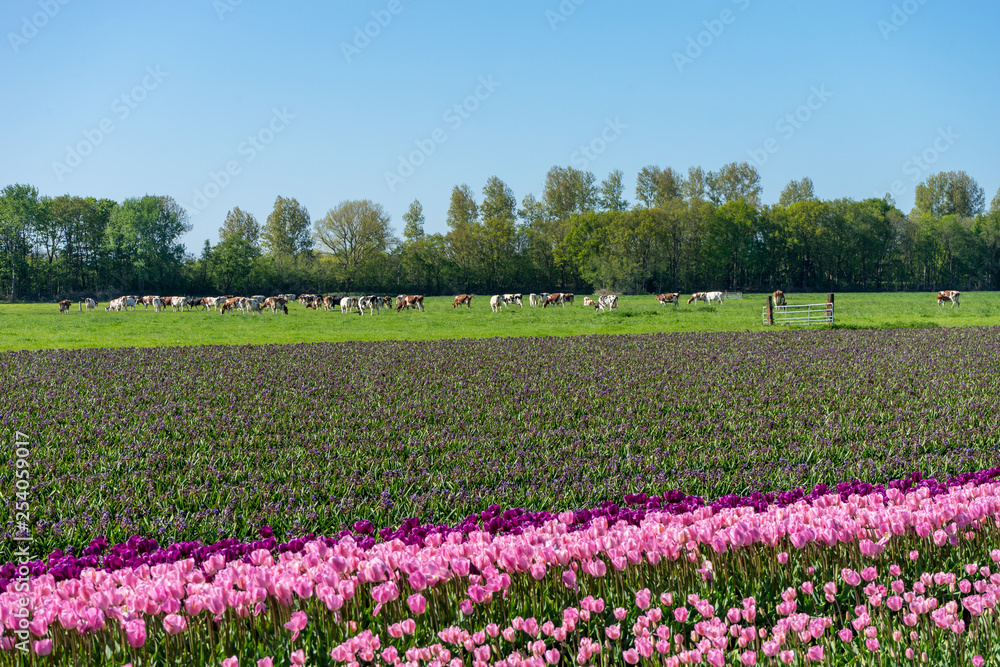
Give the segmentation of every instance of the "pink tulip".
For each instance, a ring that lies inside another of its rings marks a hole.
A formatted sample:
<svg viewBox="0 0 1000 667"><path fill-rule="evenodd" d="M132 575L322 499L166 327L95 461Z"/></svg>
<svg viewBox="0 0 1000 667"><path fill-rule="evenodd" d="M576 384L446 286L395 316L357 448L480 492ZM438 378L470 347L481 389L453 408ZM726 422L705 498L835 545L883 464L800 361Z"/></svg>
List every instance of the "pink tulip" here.
<svg viewBox="0 0 1000 667"><path fill-rule="evenodd" d="M627 649L623 654L623 658L627 664L636 665L639 661L640 657L638 653L635 649Z"/></svg>
<svg viewBox="0 0 1000 667"><path fill-rule="evenodd" d="M618 607L614 609L613 613L617 621L621 621L626 618L627 612L624 608Z"/></svg>
<svg viewBox="0 0 1000 667"><path fill-rule="evenodd" d="M853 635L852 631L848 628L843 628L838 632L838 636L842 642L848 643L853 640Z"/></svg>
<svg viewBox="0 0 1000 667"><path fill-rule="evenodd" d="M677 622L683 623L687 621L689 617L689 611L686 607L682 606L674 609L673 613L674 617Z"/></svg>
<svg viewBox="0 0 1000 667"><path fill-rule="evenodd" d="M413 614L422 615L426 609L426 599L419 593L415 593L407 598L407 604Z"/></svg>
<svg viewBox="0 0 1000 667"><path fill-rule="evenodd" d="M273 667L273 656L268 656L257 661L257 667Z"/></svg>
<svg viewBox="0 0 1000 667"><path fill-rule="evenodd" d="M861 571L861 576L864 580L869 582L874 580L877 576L877 570L873 567L868 567Z"/></svg>
<svg viewBox="0 0 1000 667"><path fill-rule="evenodd" d="M299 649L291 654L290 658L293 665L301 666L305 664L305 657L303 649Z"/></svg>
<svg viewBox="0 0 1000 667"><path fill-rule="evenodd" d="M745 666L750 667L756 665L757 661L757 655L756 651L748 650L743 652L740 656L741 661Z"/></svg>
<svg viewBox="0 0 1000 667"><path fill-rule="evenodd" d="M305 628L308 622L308 617L304 612L298 611L292 614L289 622L284 624L284 628L292 632L292 642L296 641L301 630Z"/></svg>
<svg viewBox="0 0 1000 667"><path fill-rule="evenodd" d="M222 667L239 667L239 662L238 657L234 655L228 658L223 659L222 663Z"/></svg>
<svg viewBox="0 0 1000 667"><path fill-rule="evenodd" d="M635 593L635 602L638 607L644 610L649 608L651 601L651 593L649 589L645 588Z"/></svg>
<svg viewBox="0 0 1000 667"><path fill-rule="evenodd" d="M165 630L168 634L177 634L184 631L187 627L187 621L185 617L174 614L170 614L165 616L162 622Z"/></svg>
<svg viewBox="0 0 1000 667"><path fill-rule="evenodd" d="M722 667L725 663L725 656L723 652L716 648L710 648L705 655L705 658L712 667Z"/></svg>
<svg viewBox="0 0 1000 667"><path fill-rule="evenodd" d="M911 550L909 553L909 557L911 561L916 561L919 557L919 552L915 550Z"/></svg>
<svg viewBox="0 0 1000 667"><path fill-rule="evenodd" d="M972 663L973 667L983 667L985 661L982 655L975 655L972 659Z"/></svg>
<svg viewBox="0 0 1000 667"><path fill-rule="evenodd" d="M139 648L144 645L147 637L145 622L141 619L135 619L125 622L123 625L126 635L126 640L130 647L135 648Z"/></svg>
<svg viewBox="0 0 1000 667"><path fill-rule="evenodd" d="M400 622L400 625L405 635L412 635L415 631L416 626L415 622L411 617Z"/></svg>
<svg viewBox="0 0 1000 667"><path fill-rule="evenodd" d="M824 647L820 645L815 645L810 647L807 651L806 655L809 660L816 662L821 662L824 658Z"/></svg>
<svg viewBox="0 0 1000 667"><path fill-rule="evenodd" d="M554 665L558 663L560 659L560 652L556 649L552 649L545 651L544 656L547 664Z"/></svg>
<svg viewBox="0 0 1000 667"><path fill-rule="evenodd" d="M787 552L781 552L777 554L777 561L781 564L785 564L789 561L789 556Z"/></svg>
<svg viewBox="0 0 1000 667"><path fill-rule="evenodd" d="M865 640L865 644L869 651L874 652L879 652L880 648L879 642L877 638L868 638Z"/></svg>
<svg viewBox="0 0 1000 667"><path fill-rule="evenodd" d="M42 639L44 640L33 641L32 648L35 653L40 656L46 656L51 654L53 645L52 639Z"/></svg>
<svg viewBox="0 0 1000 667"><path fill-rule="evenodd" d="M565 570L562 574L562 580L564 584L567 588L573 589L577 589L577 578L575 573L571 570Z"/></svg>
<svg viewBox="0 0 1000 667"><path fill-rule="evenodd" d="M780 652L779 659L785 664L791 664L794 660L795 656L795 652L791 650L786 650Z"/></svg>
<svg viewBox="0 0 1000 667"><path fill-rule="evenodd" d="M844 568L841 572L841 579L847 584L851 586L857 586L861 583L862 577L856 572L848 568Z"/></svg>
<svg viewBox="0 0 1000 667"><path fill-rule="evenodd" d="M621 635L621 626L617 624L615 625L605 627L605 633L607 637L612 640L618 640Z"/></svg>

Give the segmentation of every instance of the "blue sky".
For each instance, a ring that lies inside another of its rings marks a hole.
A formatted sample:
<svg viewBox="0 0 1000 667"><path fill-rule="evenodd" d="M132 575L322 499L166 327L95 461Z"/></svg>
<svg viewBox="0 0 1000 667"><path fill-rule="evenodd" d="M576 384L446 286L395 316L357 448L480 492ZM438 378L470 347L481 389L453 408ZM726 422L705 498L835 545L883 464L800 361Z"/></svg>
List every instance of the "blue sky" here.
<svg viewBox="0 0 1000 667"><path fill-rule="evenodd" d="M625 173L628 200L634 201L635 176L644 165L715 168L744 159L759 165L766 203L774 203L789 179L811 176L821 198L864 198L892 191L900 208L910 210L915 185L936 171L965 170L984 187L988 203L1000 185L998 109L1000 52L994 41L1000 6L992 2L945 3L941 0L804 2L749 0L614 3L589 0L442 3L425 0L278 3L253 0L104 1L60 0L5 0L0 11L0 72L5 102L0 108L0 184L32 183L44 194L124 198L146 194L171 195L189 211L194 230L183 239L191 251L212 240L228 210L237 205L264 221L278 195L297 198L316 220L345 199L372 199L386 207L398 232L410 201L422 201L428 232L446 232L445 217L452 186L467 183L478 193L493 174L510 185L519 201L530 192L540 197L545 174L553 165L584 167L601 180L616 168Z"/></svg>

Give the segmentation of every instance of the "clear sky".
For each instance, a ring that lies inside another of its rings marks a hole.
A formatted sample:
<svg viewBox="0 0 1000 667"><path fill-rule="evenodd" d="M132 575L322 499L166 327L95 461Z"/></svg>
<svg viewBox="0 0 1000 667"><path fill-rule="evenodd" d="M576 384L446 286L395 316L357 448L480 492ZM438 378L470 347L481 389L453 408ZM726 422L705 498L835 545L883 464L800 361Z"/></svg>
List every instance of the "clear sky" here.
<svg viewBox="0 0 1000 667"><path fill-rule="evenodd" d="M744 159L759 165L765 203L774 203L788 180L809 175L820 198L864 198L892 191L901 210L912 208L914 185L936 171L965 170L993 197L1000 185L998 102L1000 2L924 0L609 2L597 0L485 1L379 0L345 2L238 0L103 0L4 0L0 7L0 74L4 102L0 107L0 185L28 182L50 197L65 194L123 199L146 194L171 195L190 212L194 230L183 240L196 253L206 238L215 242L227 210L238 205L264 222L277 195L297 198L316 220L344 199L371 199L386 207L399 234L402 215L415 198L424 205L427 232L446 232L445 217L452 187L466 182L479 196L489 176L497 175L522 199L529 191L540 197L545 174L554 165L588 169L601 181L615 168L625 172L628 201L634 201L635 174L645 165L715 168Z"/></svg>

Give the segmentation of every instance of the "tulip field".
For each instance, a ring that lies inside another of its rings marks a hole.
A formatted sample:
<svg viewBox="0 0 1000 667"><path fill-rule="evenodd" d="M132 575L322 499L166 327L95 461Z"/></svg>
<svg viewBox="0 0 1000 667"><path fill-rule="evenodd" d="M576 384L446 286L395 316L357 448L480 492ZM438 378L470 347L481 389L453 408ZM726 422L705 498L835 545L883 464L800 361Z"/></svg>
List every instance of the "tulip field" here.
<svg viewBox="0 0 1000 667"><path fill-rule="evenodd" d="M0 524L0 665L300 665L442 667L540 667L544 665L1000 665L1000 327L753 331L30 351L0 353L0 409L8 450Z"/></svg>

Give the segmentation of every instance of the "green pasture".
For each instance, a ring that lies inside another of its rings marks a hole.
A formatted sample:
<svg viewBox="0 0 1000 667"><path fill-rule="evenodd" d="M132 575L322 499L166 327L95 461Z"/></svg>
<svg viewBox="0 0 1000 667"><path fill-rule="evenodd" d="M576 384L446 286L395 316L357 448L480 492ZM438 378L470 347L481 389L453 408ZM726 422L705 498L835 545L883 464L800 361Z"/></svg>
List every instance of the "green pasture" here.
<svg viewBox="0 0 1000 667"><path fill-rule="evenodd" d="M760 313L767 295L745 294L743 300L726 300L722 305L697 302L687 306L685 294L680 305L663 307L650 295L620 297L618 311L599 313L584 305L581 293L573 306L544 308L525 305L492 313L487 296L475 296L471 309L452 309L452 297L427 297L425 312L383 310L376 316L307 310L296 302L289 305L289 315L228 313L221 316L217 311L167 312L105 312L103 302L95 312L79 312L76 302L68 314L59 314L57 304L0 304L0 350L70 348L261 344L385 340L420 340L522 336L562 336L689 331L736 331L793 328L784 326L764 327ZM960 307L937 306L934 293L840 293L835 296L835 327L873 328L1000 325L1000 292L965 292ZM788 304L823 303L827 294L789 293Z"/></svg>

